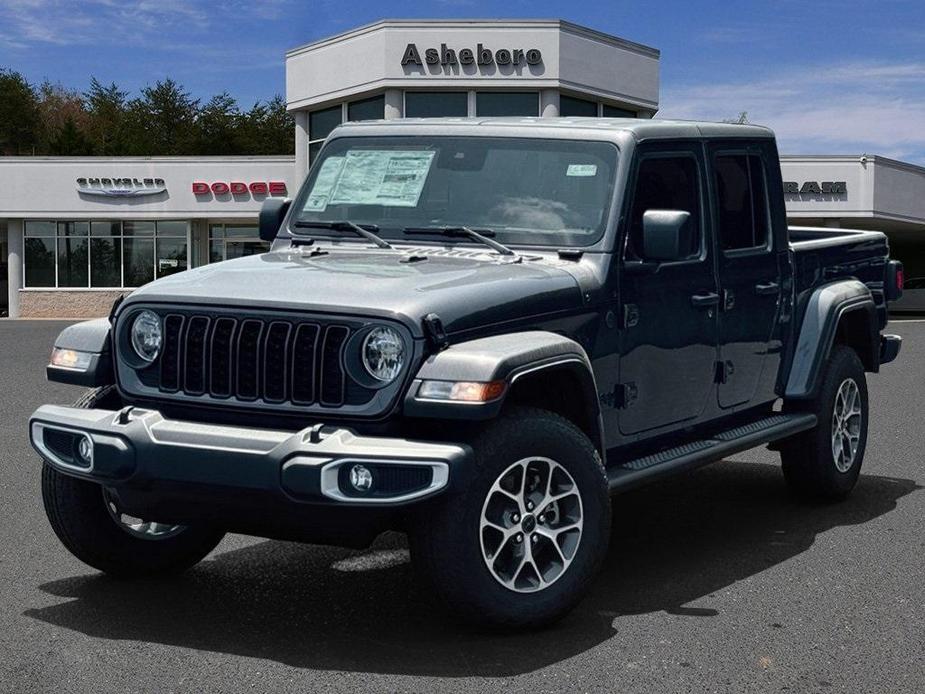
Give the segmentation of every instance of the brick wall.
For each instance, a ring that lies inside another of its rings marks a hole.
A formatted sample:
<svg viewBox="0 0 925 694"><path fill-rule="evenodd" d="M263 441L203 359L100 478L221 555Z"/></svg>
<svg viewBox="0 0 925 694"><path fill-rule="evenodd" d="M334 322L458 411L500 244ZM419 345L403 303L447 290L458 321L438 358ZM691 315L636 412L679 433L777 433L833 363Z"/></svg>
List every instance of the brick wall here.
<svg viewBox="0 0 925 694"><path fill-rule="evenodd" d="M53 290L28 290L20 291L20 315L24 318L94 318L108 316L114 300L125 292L118 290L84 291L64 291L56 289Z"/></svg>

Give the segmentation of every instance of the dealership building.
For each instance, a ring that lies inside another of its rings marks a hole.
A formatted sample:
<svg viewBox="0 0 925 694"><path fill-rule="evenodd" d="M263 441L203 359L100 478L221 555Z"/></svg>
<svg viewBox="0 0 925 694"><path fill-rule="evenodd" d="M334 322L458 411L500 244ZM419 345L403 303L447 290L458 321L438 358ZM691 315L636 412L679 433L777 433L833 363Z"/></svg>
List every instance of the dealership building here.
<svg viewBox="0 0 925 694"><path fill-rule="evenodd" d="M286 55L286 98L295 120L295 156L106 158L86 157L0 157L0 313L15 317L81 317L105 315L116 297L159 276L264 250L256 228L258 210L265 199L293 195L329 132L341 122L382 118L523 116L652 118L659 109L659 51L653 48L559 20L385 20L291 50ZM925 275L925 196L925 169L869 154L858 156L782 156L788 214L793 223L880 229L889 234L895 254L907 263L907 276Z"/></svg>

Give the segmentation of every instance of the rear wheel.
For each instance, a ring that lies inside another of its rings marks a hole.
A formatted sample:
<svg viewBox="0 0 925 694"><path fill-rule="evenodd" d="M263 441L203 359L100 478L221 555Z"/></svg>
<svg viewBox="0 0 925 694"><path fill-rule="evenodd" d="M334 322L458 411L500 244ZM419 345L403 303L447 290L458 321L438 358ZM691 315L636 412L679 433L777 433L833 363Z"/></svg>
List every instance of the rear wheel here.
<svg viewBox="0 0 925 694"><path fill-rule="evenodd" d="M550 412L520 407L487 427L472 441L475 458L471 478L465 488L442 498L418 518L412 538L413 561L440 597L463 619L483 625L506 627L540 626L561 618L584 596L607 550L610 528L610 502L603 465L591 441L570 422Z"/></svg>
<svg viewBox="0 0 925 694"><path fill-rule="evenodd" d="M845 345L834 345L825 369L817 397L812 401L787 403L787 411L813 412L817 417L817 426L790 439L781 448L782 468L789 487L800 496L811 499L832 501L843 499L850 493L857 482L865 453L868 428L868 396L864 368L856 352Z"/></svg>
<svg viewBox="0 0 925 694"><path fill-rule="evenodd" d="M211 528L197 528L137 518L127 514L120 508L117 496L99 484L66 475L45 463L42 473L42 494L47 517L56 535L73 555L90 566L118 577L134 577L174 573L184 570L197 563L217 545L225 533ZM75 407L116 409L121 406L116 392L111 386L92 390L75 403Z"/></svg>

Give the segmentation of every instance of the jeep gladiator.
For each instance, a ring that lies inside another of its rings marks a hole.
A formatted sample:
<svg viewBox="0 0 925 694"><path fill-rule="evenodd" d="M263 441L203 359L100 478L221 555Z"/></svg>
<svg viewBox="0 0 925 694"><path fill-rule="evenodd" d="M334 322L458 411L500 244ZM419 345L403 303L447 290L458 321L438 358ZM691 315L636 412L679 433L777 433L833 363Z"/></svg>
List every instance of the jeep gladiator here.
<svg viewBox="0 0 925 694"><path fill-rule="evenodd" d="M146 284L115 304L109 317L69 326L56 339L47 378L91 388L73 407L42 405L30 418L30 441L42 458L42 488L48 519L64 546L88 565L122 578L176 572L198 563L227 532L362 548L386 530L407 532L414 566L437 595L461 617L494 626L533 627L559 619L584 596L609 546L611 495L763 444L780 451L784 479L794 493L816 500L842 500L857 482L869 431L866 375L898 356L901 338L884 334L888 302L902 296L902 270L880 232L787 227L776 143L769 129L745 125L617 119L437 119L345 124L329 135L295 200L267 199L260 213L260 234L273 242L269 252L190 270Z"/></svg>

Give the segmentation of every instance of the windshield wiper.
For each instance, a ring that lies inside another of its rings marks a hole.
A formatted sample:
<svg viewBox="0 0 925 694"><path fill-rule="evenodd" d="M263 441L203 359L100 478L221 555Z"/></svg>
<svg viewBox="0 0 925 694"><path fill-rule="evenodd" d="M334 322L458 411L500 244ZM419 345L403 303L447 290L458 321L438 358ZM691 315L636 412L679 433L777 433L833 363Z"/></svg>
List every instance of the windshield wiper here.
<svg viewBox="0 0 925 694"><path fill-rule="evenodd" d="M434 234L452 237L458 237L468 238L479 242L491 248L500 254L506 256L517 256L515 252L506 246L487 237L494 234L493 230L483 229L481 233L465 226L434 226L432 227L407 227L403 229L404 233L409 234Z"/></svg>
<svg viewBox="0 0 925 694"><path fill-rule="evenodd" d="M313 221L299 220L294 223L294 227L303 228L310 228L329 229L337 231L351 231L375 244L378 248L391 249L395 250L393 246L372 232L378 231L378 226L373 224L366 224L362 226L349 221Z"/></svg>

